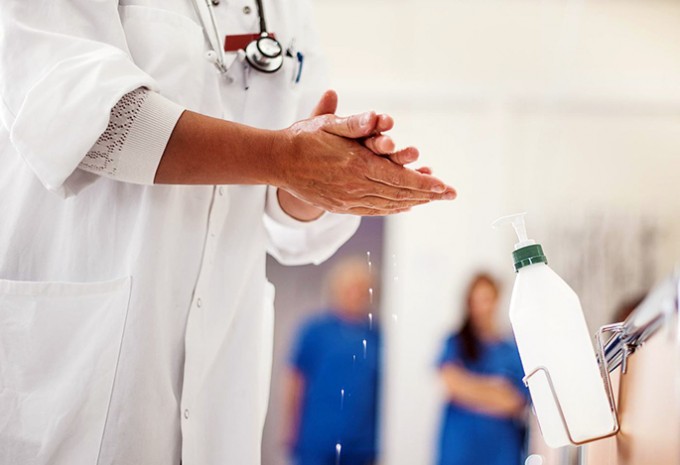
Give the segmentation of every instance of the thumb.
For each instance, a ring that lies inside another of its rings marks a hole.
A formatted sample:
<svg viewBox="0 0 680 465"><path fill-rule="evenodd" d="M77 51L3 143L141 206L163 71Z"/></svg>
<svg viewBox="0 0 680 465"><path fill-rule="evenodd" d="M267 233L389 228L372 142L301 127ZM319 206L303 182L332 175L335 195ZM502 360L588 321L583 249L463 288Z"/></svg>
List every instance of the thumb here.
<svg viewBox="0 0 680 465"><path fill-rule="evenodd" d="M354 115L347 117L338 117L328 118L323 128L326 132L339 136L352 139L359 139L373 135L375 131L378 118L375 112L371 111L362 114Z"/></svg>
<svg viewBox="0 0 680 465"><path fill-rule="evenodd" d="M328 90L323 94L321 98L312 112L311 116L314 117L323 115L328 114L335 114L337 109L338 101L338 97L337 93L333 90Z"/></svg>

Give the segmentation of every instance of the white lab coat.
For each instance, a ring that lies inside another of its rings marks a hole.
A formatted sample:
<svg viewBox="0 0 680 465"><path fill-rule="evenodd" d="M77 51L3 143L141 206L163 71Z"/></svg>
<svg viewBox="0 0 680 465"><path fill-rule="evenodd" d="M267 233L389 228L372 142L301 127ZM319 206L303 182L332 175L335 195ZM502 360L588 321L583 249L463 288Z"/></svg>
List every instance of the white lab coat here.
<svg viewBox="0 0 680 465"><path fill-rule="evenodd" d="M228 84L205 58L207 45L189 0L115 0L52 0L38 4L30 0L4 0L0 9L0 379L0 465L178 465L257 465L260 461L260 442L268 395L272 342L274 289L265 279L265 251L288 265L326 260L356 229L359 219L329 214L307 225L292 220L279 209L272 189L262 186L144 186L121 183L77 170L77 165L107 126L110 110L125 93L144 85L191 110L264 128L283 128L309 111L320 94L317 80L319 61L305 1L265 1L268 23L286 48L292 44L306 55L301 83L293 83L294 61L287 58L283 71L273 75L252 72L245 92L241 65L232 67L233 84ZM257 32L257 16L254 1L224 0L215 10L220 31L231 34ZM253 13L243 13L247 4Z"/></svg>

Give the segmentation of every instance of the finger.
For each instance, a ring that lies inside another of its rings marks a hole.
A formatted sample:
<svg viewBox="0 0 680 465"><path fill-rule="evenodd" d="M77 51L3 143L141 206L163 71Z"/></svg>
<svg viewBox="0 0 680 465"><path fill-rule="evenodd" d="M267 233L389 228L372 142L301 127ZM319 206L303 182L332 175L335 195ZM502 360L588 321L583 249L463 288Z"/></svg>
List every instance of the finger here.
<svg viewBox="0 0 680 465"><path fill-rule="evenodd" d="M339 136L352 139L364 138L373 135L376 125L378 117L375 112L371 111L362 114L345 117L328 117L322 127L327 132Z"/></svg>
<svg viewBox="0 0 680 465"><path fill-rule="evenodd" d="M387 216L407 212L411 210L411 208L407 208L394 210L388 210L374 209L363 207L354 207L349 209L347 213L354 215L363 216Z"/></svg>
<svg viewBox="0 0 680 465"><path fill-rule="evenodd" d="M422 168L417 168L416 171L422 174L429 175L433 174L432 173L432 169L428 167L420 167Z"/></svg>
<svg viewBox="0 0 680 465"><path fill-rule="evenodd" d="M389 115L385 114L380 114L377 121L375 131L379 133L382 132L386 132L390 130L394 127L394 122L393 118Z"/></svg>
<svg viewBox="0 0 680 465"><path fill-rule="evenodd" d="M369 196L366 196L361 199L361 206L369 208L373 208L388 211L401 210L418 206L432 202L432 199L419 199L399 200L389 199L376 195Z"/></svg>
<svg viewBox="0 0 680 465"><path fill-rule="evenodd" d="M416 161L419 157L419 151L414 147L408 147L397 152L391 153L387 156L391 161L399 165L405 165Z"/></svg>
<svg viewBox="0 0 680 465"><path fill-rule="evenodd" d="M393 153L395 149L395 144L391 137L384 135L378 135L376 136L370 137L364 140L364 145L370 150L376 154L381 155L387 155Z"/></svg>
<svg viewBox="0 0 680 465"><path fill-rule="evenodd" d="M333 90L328 90L323 94L321 98L312 112L311 116L313 117L328 114L333 114L336 112L338 103L338 97L337 93Z"/></svg>
<svg viewBox="0 0 680 465"><path fill-rule="evenodd" d="M426 202L438 200L441 200L443 194L432 192L400 188L381 184L373 193L366 195L362 198L378 197L392 201L409 202Z"/></svg>
<svg viewBox="0 0 680 465"><path fill-rule="evenodd" d="M390 186L413 190L416 190L441 194L441 199L451 199L455 198L455 189L447 185L436 177L418 172L398 165L388 160L375 157L368 166L366 177L371 180Z"/></svg>

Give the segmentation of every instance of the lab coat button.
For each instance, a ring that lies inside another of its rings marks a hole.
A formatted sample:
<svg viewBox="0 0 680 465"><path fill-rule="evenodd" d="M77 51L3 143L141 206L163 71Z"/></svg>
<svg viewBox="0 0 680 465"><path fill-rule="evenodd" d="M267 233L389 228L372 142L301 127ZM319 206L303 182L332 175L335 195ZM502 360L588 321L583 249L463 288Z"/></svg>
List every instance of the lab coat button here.
<svg viewBox="0 0 680 465"><path fill-rule="evenodd" d="M189 419L189 411L190 410L186 409L184 411L184 417L185 419Z"/></svg>
<svg viewBox="0 0 680 465"><path fill-rule="evenodd" d="M221 186L218 188L218 192L220 196L223 196L224 194L224 188L225 187Z"/></svg>
<svg viewBox="0 0 680 465"><path fill-rule="evenodd" d="M243 13L247 15L249 15L250 14L252 10L251 7L246 5L246 6L243 7Z"/></svg>
<svg viewBox="0 0 680 465"><path fill-rule="evenodd" d="M196 305L199 309L202 305L202 301L199 297L196 301Z"/></svg>
<svg viewBox="0 0 680 465"><path fill-rule="evenodd" d="M213 6L218 6L220 4L220 0L212 0L211 2Z"/></svg>

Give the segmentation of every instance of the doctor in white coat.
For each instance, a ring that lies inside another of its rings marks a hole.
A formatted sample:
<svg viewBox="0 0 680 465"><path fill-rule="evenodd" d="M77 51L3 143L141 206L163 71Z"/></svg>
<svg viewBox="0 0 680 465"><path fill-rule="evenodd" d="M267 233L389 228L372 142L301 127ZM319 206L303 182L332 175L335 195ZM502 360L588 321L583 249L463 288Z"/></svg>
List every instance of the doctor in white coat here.
<svg viewBox="0 0 680 465"><path fill-rule="evenodd" d="M0 448L1 465L179 465L257 465L268 394L272 345L274 288L265 279L265 252L286 264L320 263L355 232L360 215L388 215L434 200L454 198L455 192L425 169L414 170L401 166L418 158L413 148L395 152L392 140L381 133L392 128L392 118L371 112L346 118L334 116L337 99L333 92L323 94L322 63L310 22L308 1L192 0L4 0L0 6ZM256 69L266 57L223 49L224 40L242 35L275 37L281 48L274 73Z"/></svg>

